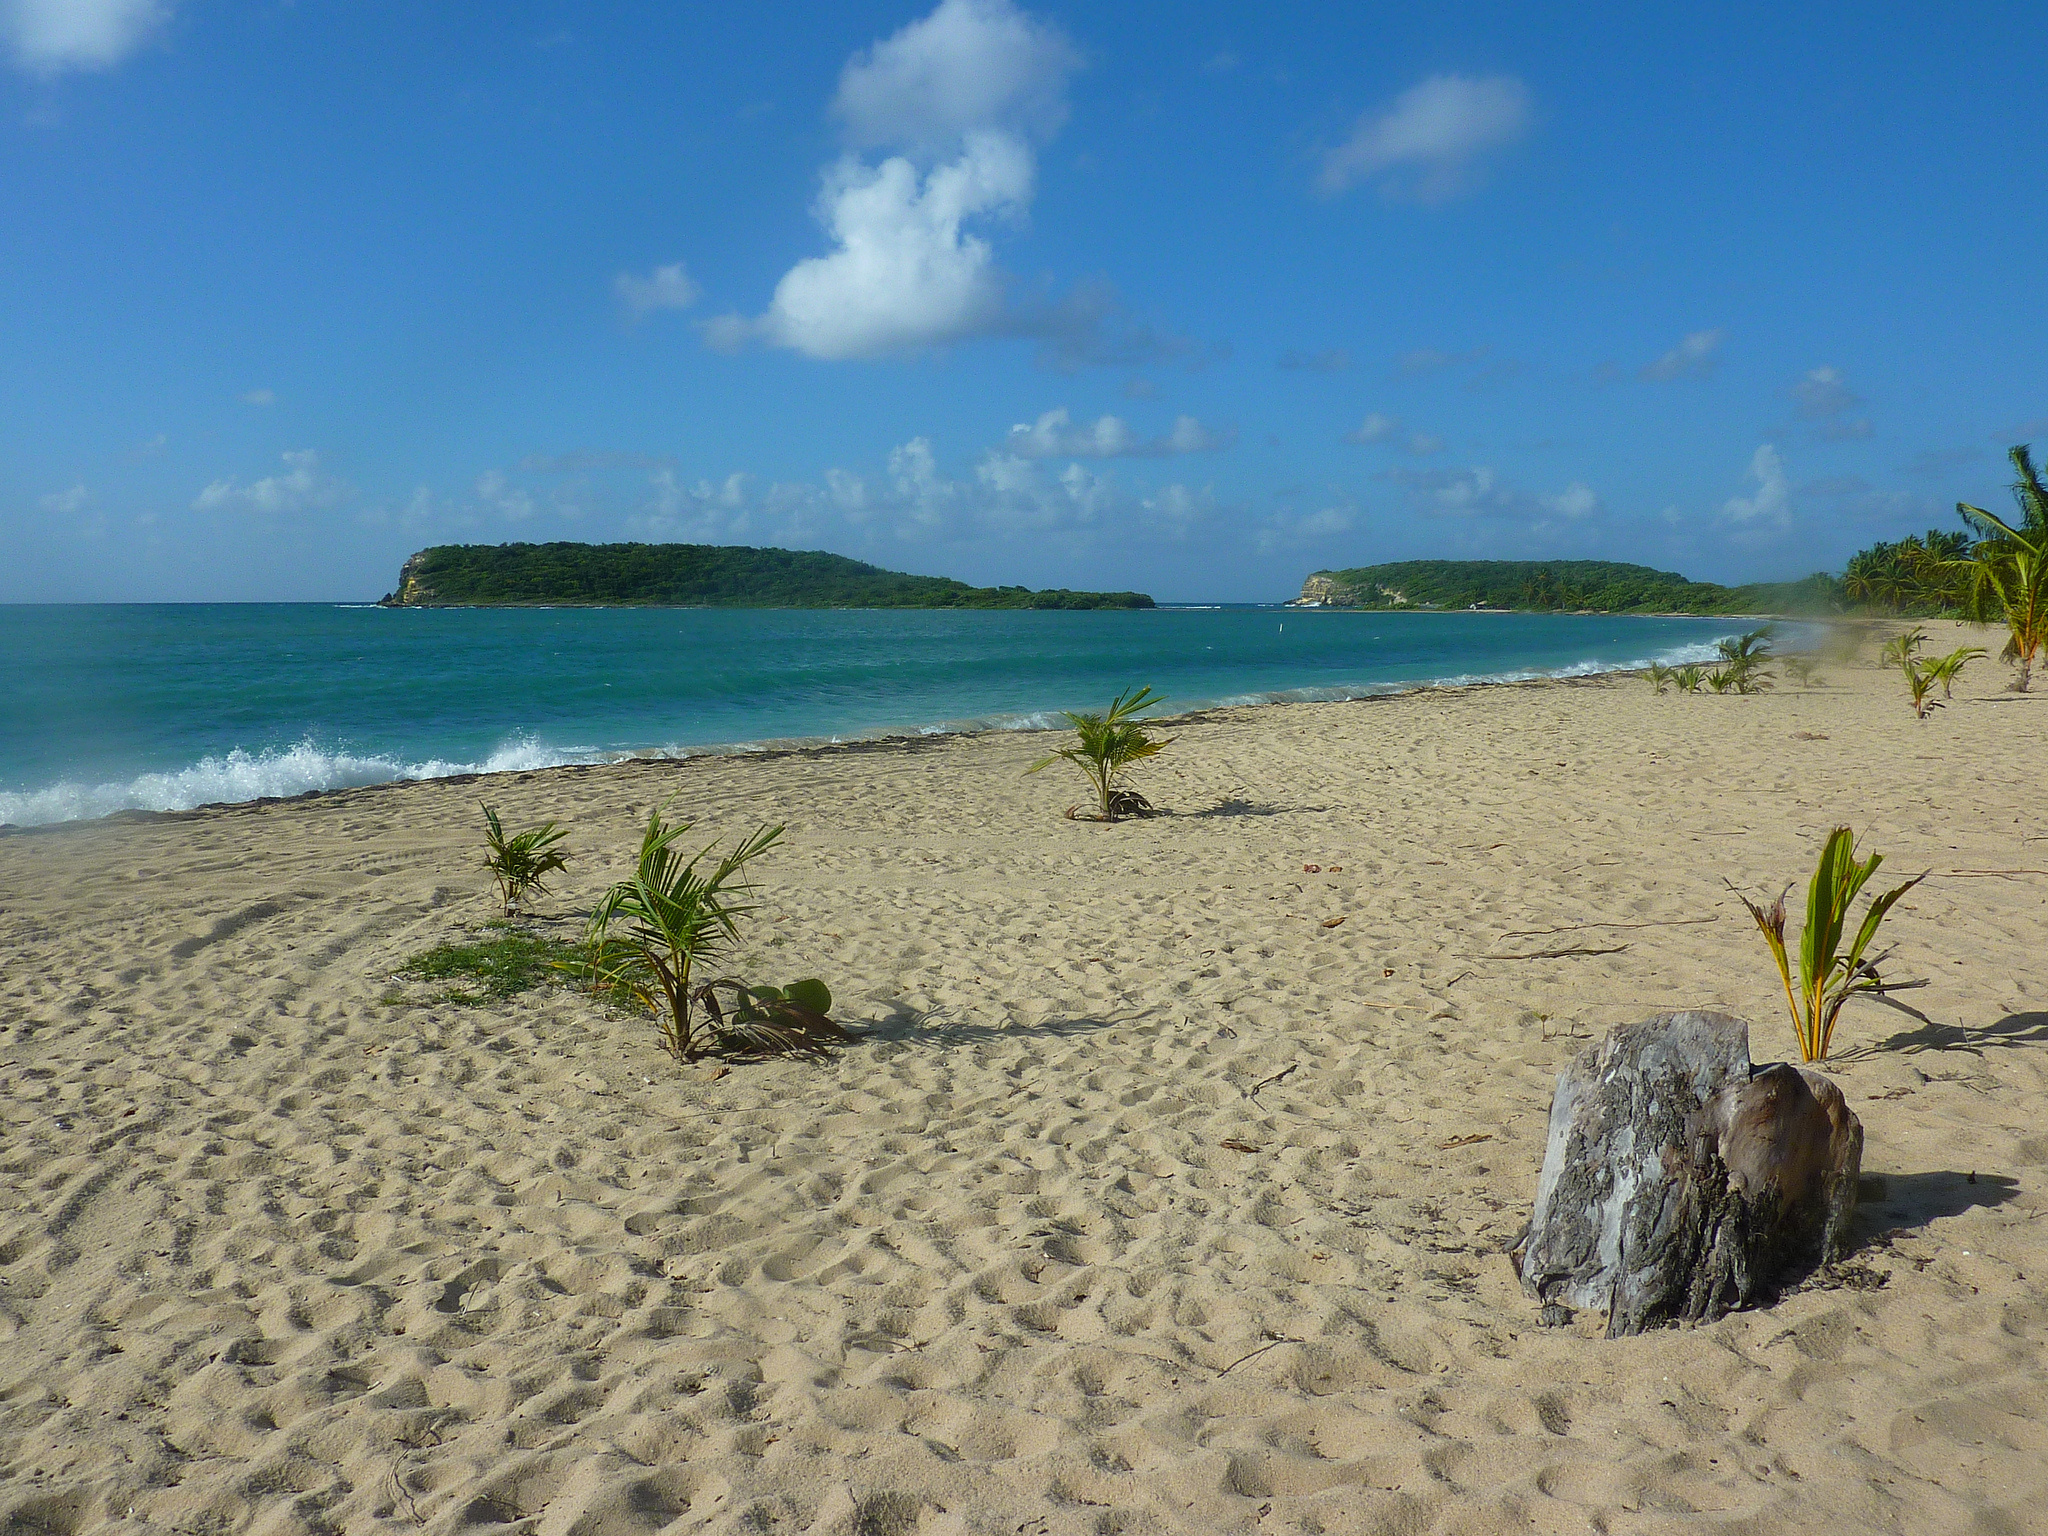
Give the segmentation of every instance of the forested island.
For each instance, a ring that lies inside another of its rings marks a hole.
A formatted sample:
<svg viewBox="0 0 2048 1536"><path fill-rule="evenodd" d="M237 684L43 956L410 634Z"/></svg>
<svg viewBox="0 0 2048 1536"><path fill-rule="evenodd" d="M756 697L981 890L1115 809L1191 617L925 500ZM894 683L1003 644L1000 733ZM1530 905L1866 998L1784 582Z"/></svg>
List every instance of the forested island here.
<svg viewBox="0 0 2048 1536"><path fill-rule="evenodd" d="M1377 609L1486 609L1569 612L1727 614L1800 614L1829 612L1841 606L1842 581L1823 573L1795 582L1753 584L1735 587L1691 581L1681 575L1635 564L1592 560L1530 561L1484 561L1417 560L1314 573L1303 585L1301 604Z"/></svg>
<svg viewBox="0 0 2048 1536"><path fill-rule="evenodd" d="M622 606L946 609L1150 609L1154 599L1143 593L1033 590L1019 586L976 587L948 578L907 575L825 552L709 545L553 542L544 544L448 545L423 549L404 562L397 589L380 600L389 607L512 606Z"/></svg>

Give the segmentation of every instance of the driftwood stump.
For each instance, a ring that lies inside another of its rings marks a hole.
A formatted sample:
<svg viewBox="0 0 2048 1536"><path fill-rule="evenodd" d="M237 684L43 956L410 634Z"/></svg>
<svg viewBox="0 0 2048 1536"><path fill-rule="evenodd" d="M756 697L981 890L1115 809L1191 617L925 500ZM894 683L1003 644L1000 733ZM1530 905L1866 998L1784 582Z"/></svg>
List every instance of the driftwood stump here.
<svg viewBox="0 0 2048 1536"><path fill-rule="evenodd" d="M1665 1321L1711 1320L1747 1304L1789 1268L1842 1257L1855 1209L1864 1131L1833 1082L1817 1071L1782 1063L1753 1067L1743 1020L1717 1013L1682 1011L1620 1028L1576 1058L1556 1084L1533 1217L1514 1256L1525 1290L1544 1304L1545 1321L1563 1321L1565 1308L1604 1310L1610 1337L1632 1335Z"/></svg>

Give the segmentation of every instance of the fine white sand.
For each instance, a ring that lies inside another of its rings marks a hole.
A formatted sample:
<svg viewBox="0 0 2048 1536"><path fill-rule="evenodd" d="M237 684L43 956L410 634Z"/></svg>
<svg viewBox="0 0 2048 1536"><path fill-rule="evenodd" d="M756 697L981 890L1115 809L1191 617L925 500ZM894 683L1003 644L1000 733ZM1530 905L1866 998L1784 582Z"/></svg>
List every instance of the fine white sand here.
<svg viewBox="0 0 2048 1536"><path fill-rule="evenodd" d="M1822 688L1750 697L1657 697L1635 677L1228 711L1186 723L1138 782L1177 814L1107 827L1062 819L1079 780L1022 774L1046 739L1010 734L759 759L650 763L410 785L0 838L0 1524L8 1533L390 1531L903 1533L2040 1531L2048 1520L2048 825L2042 818L2048 696L2014 697L1987 660L1922 724L1894 672L1837 664ZM1600 1030L1674 1006L1717 1006L1749 1017L1758 1060L1792 1049L1774 971L1724 878L1759 894L1804 874L1837 820L1889 855L1885 876L1934 870L1890 920L1894 972L1931 985L1847 1010L1833 1068L1866 1128L1866 1205L1852 1277L1704 1327L1606 1342L1595 1319L1545 1331L1502 1255L1528 1214L1555 1073ZM867 1037L829 1062L675 1066L648 1023L563 989L467 1008L391 979L408 956L489 919L476 801L569 825L575 862L540 926L563 935L628 860L648 807L673 794L707 841L786 820L749 938L762 980L823 975Z"/></svg>

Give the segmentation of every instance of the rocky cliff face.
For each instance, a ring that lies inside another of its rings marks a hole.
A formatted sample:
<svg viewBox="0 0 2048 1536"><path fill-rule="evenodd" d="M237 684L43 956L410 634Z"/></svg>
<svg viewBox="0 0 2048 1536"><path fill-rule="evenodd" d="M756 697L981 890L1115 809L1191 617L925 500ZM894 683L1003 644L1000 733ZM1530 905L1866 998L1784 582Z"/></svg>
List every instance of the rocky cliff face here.
<svg viewBox="0 0 2048 1536"><path fill-rule="evenodd" d="M1338 606L1347 601L1348 595L1338 587L1330 577L1323 575L1312 575L1305 580L1300 596L1295 601L1301 605Z"/></svg>
<svg viewBox="0 0 2048 1536"><path fill-rule="evenodd" d="M427 552L421 551L409 557L402 567L397 589L380 600L380 606L431 606L437 599L432 586L420 575Z"/></svg>

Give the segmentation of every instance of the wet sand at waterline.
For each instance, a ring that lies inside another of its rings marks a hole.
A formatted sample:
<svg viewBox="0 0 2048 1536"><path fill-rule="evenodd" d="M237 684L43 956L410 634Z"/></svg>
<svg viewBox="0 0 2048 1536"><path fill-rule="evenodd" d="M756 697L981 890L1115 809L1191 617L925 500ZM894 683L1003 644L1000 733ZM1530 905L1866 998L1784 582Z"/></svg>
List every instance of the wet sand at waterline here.
<svg viewBox="0 0 2048 1536"><path fill-rule="evenodd" d="M777 757L645 762L406 785L0 837L0 1516L9 1531L984 1532L2025 1531L2048 1522L2048 824L2042 816L2048 697L2004 694L2005 668L1977 662L1933 719L1915 721L1897 673L1847 664L1762 697L1656 697L1640 678L1588 679L1217 712L1188 722L1136 782L1176 814L1112 827L1062 819L1079 777L1023 776L1047 739L1008 733ZM1933 869L1887 924L1891 972L1929 985L1845 1011L1833 1070L1867 1129L1860 1249L1840 1277L1713 1325L1607 1342L1594 1318L1546 1331L1502 1255L1528 1215L1555 1073L1606 1027L1673 1007L1719 1007L1750 1018L1759 1061L1792 1049L1775 971L1724 878L1759 894L1808 873L1827 827L1844 820L1889 860L1877 880ZM392 980L407 957L491 918L475 801L568 825L574 862L539 926L563 936L629 858L648 808L672 795L708 841L785 820L748 942L766 980L822 975L864 1038L829 1061L675 1066L647 1022L554 987L471 1008ZM1941 625L1934 648L1991 638Z"/></svg>

